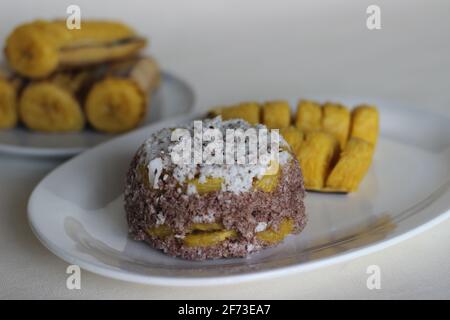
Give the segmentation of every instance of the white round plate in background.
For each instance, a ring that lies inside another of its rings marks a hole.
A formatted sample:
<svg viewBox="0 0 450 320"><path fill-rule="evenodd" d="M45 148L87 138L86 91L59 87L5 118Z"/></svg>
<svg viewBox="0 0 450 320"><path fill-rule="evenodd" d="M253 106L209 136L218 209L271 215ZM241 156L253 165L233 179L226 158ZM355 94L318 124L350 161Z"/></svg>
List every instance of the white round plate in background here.
<svg viewBox="0 0 450 320"><path fill-rule="evenodd" d="M0 131L0 152L19 155L30 156L59 157L65 157L72 156L105 141L117 136L117 135L98 132L90 128L86 128L82 131L70 133L42 133L29 130L22 126L13 129ZM141 127L168 117L188 113L192 108L194 104L194 94L188 84L175 76L167 73L163 73L161 79L161 84L152 95L149 110L146 117L139 126Z"/></svg>
<svg viewBox="0 0 450 320"><path fill-rule="evenodd" d="M303 271L339 262L384 248L428 228L449 216L450 200L450 119L432 114L424 110L406 108L397 103L357 99L340 99L342 103L352 106L360 102L370 102L378 105L381 116L381 133L373 163L358 192L347 195L308 193L305 201L309 221L303 233L288 236L282 244L241 259L224 259L198 262L169 257L145 244L131 240L127 234L127 224L123 207L123 191L126 171L135 151L150 133L168 126L194 119L200 115L188 115L163 121L121 136L81 154L57 168L39 183L29 200L28 211L30 224L35 234L48 249L66 261L101 275L134 282L164 285L216 285L222 283L231 283Z"/></svg>

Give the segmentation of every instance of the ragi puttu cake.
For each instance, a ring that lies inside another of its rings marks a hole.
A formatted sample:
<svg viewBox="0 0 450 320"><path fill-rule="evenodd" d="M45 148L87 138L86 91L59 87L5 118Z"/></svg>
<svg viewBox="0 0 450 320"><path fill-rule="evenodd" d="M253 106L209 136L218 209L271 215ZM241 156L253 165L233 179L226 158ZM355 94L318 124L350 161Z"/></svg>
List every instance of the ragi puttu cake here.
<svg viewBox="0 0 450 320"><path fill-rule="evenodd" d="M279 148L270 151L277 152L277 166L271 161L252 163L203 163L173 161L173 151L183 143L182 139L170 141L175 128L166 128L153 134L140 146L131 162L126 178L125 197L125 207L130 235L136 240L144 241L167 254L187 259L196 260L236 257L243 257L267 247L279 244L287 235L299 233L305 226L307 219L303 201L305 194L302 175L298 162L285 141L279 136ZM223 121L219 117L202 121L202 130L217 129L225 136L228 129L248 129L254 127L242 120L233 120ZM183 128L195 136L195 124L190 122ZM256 125L255 129L265 129L264 125Z"/></svg>

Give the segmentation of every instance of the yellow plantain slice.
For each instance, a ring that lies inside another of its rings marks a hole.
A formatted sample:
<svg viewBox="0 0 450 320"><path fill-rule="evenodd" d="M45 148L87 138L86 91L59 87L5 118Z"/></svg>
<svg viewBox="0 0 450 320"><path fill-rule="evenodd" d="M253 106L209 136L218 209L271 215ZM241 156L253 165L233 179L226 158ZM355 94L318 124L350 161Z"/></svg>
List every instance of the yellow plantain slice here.
<svg viewBox="0 0 450 320"><path fill-rule="evenodd" d="M304 137L303 131L293 126L289 126L291 127L284 128L280 130L280 132L283 137L290 146L293 152L297 153L302 144Z"/></svg>
<svg viewBox="0 0 450 320"><path fill-rule="evenodd" d="M164 225L158 225L160 226L151 227L147 229L147 232L150 236L159 238L163 239L173 234L172 230L168 226Z"/></svg>
<svg viewBox="0 0 450 320"><path fill-rule="evenodd" d="M290 125L291 115L291 110L288 102L284 101L271 101L265 103L262 108L262 123L268 127L266 128L273 129L279 129L288 127Z"/></svg>
<svg viewBox="0 0 450 320"><path fill-rule="evenodd" d="M110 44L123 39L127 39L136 35L135 31L127 25L116 21L100 20L83 20L81 23L81 29L67 29L65 20L55 20L48 23L52 24L65 30L68 35L70 41L64 42L64 47L76 47L93 45L104 44Z"/></svg>
<svg viewBox="0 0 450 320"><path fill-rule="evenodd" d="M334 161L336 160L339 152L339 145L337 140L332 135L325 132L316 131L308 133L305 140L296 155L300 165L304 179L304 184L307 189L321 189L325 184L326 178Z"/></svg>
<svg viewBox="0 0 450 320"><path fill-rule="evenodd" d="M190 226L190 231L216 231L224 229L224 226L220 223L195 223Z"/></svg>
<svg viewBox="0 0 450 320"><path fill-rule="evenodd" d="M373 145L363 140L356 138L351 138L343 152L341 154L338 162L331 172L326 182L326 186L328 189L352 192L357 191L359 184L366 174L371 164L374 149Z"/></svg>
<svg viewBox="0 0 450 320"><path fill-rule="evenodd" d="M322 110L321 106L317 103L312 101L304 100L300 100L298 104L295 122L295 126L300 129L306 131L320 130L322 125Z"/></svg>
<svg viewBox="0 0 450 320"><path fill-rule="evenodd" d="M146 40L138 37L132 29L122 23L107 21L97 21L91 20L83 21L81 29L68 30L64 21L47 21L40 20L18 26L7 38L5 52L8 62L17 73L30 78L43 78L51 74L59 68L69 66L81 66L123 58L133 55L146 45Z"/></svg>
<svg viewBox="0 0 450 320"><path fill-rule="evenodd" d="M280 177L280 166L276 162L272 162L265 174L260 178L262 179L256 180L253 184L253 186L258 190L260 190L264 192L272 192L277 188Z"/></svg>
<svg viewBox="0 0 450 320"><path fill-rule="evenodd" d="M8 81L8 80L0 78L0 129L5 129L14 127L17 123L18 117L16 95L16 90L13 84Z"/></svg>
<svg viewBox="0 0 450 320"><path fill-rule="evenodd" d="M260 240L266 242L270 244L275 244L281 242L286 236L290 234L293 230L294 225L292 219L286 218L280 223L279 228L278 230L269 229L256 233L256 237Z"/></svg>
<svg viewBox="0 0 450 320"><path fill-rule="evenodd" d="M245 102L234 106L226 107L220 107L210 110L210 115L215 116L221 115L223 120L238 119L242 119L248 122L253 125L260 123L260 107L258 103L252 102Z"/></svg>
<svg viewBox="0 0 450 320"><path fill-rule="evenodd" d="M342 151L345 147L348 138L350 126L350 114L349 110L345 107L339 104L329 103L325 103L323 106L322 128L324 131L334 135L339 142Z"/></svg>
<svg viewBox="0 0 450 320"><path fill-rule="evenodd" d="M94 81L96 77L96 69L81 69L76 71L58 72L53 74L45 80L36 81L31 81L25 88L19 100L19 107L20 119L29 129L48 132L58 132L77 131L82 129L84 125L84 116L82 113L80 97L84 88Z"/></svg>
<svg viewBox="0 0 450 320"><path fill-rule="evenodd" d="M368 142L374 145L376 144L379 132L379 115L376 107L367 105L360 105L353 109L352 114L351 137L355 138L359 138Z"/></svg>
<svg viewBox="0 0 450 320"><path fill-rule="evenodd" d="M85 104L85 110L88 121L96 130L112 133L117 133L127 131L136 127L146 115L149 98L149 93L158 85L160 77L159 69L155 61L151 58L146 58L132 59L125 61L112 64L108 67L107 76L102 80L97 82L88 92Z"/></svg>
<svg viewBox="0 0 450 320"><path fill-rule="evenodd" d="M212 246L218 244L226 239L233 238L237 236L237 232L234 230L225 230L221 224L217 223L212 223L210 224L193 224L190 229L193 233L188 233L183 240L184 244L189 247L203 247ZM153 227L147 229L147 232L150 236L162 239L166 238L173 235L173 231L168 226L164 225L161 225Z"/></svg>
<svg viewBox="0 0 450 320"><path fill-rule="evenodd" d="M101 63L112 60L117 60L131 55L135 53L146 45L146 40L136 37L135 38L131 38L114 43L109 46L104 45L80 47L72 47L69 49L62 48L59 53L59 62L62 67L77 67Z"/></svg>
<svg viewBox="0 0 450 320"><path fill-rule="evenodd" d="M276 107L285 102L273 102L264 104L262 108L262 120L267 127L280 128L280 132L291 148L299 161L304 178L305 188L310 191L338 193L346 193L355 191L369 168L379 133L379 115L376 107L368 105L360 105L354 108L352 112L343 105L335 103L326 103L321 107L318 103L307 100L301 100L298 104L294 122L295 126L285 126L287 121L279 119L287 119L287 114L280 116ZM255 187L268 192L272 191L277 181L276 176L265 176L254 183ZM250 112L244 112L237 107L213 109L212 114L225 114L231 118L248 116ZM259 112L255 111L253 120L256 121ZM359 158L361 162L353 162L349 160ZM255 109L258 110L257 103L254 103ZM363 142L368 143L371 147L366 146Z"/></svg>
<svg viewBox="0 0 450 320"><path fill-rule="evenodd" d="M112 133L123 132L135 128L144 117L146 112L146 98L136 84L126 79L114 78L109 78L96 83L90 91L86 101L85 108L87 118L90 124L96 129L100 131Z"/></svg>
<svg viewBox="0 0 450 320"><path fill-rule="evenodd" d="M237 237L237 232L234 230L220 230L218 231L214 231L202 232L187 234L184 239L184 244L189 247L204 247L216 245L230 238Z"/></svg>
<svg viewBox="0 0 450 320"><path fill-rule="evenodd" d="M26 87L21 96L19 102L19 114L21 120L29 129L46 132L63 132L78 131L82 129L84 125L84 117L79 103L69 91L49 82L39 82L30 84Z"/></svg>
<svg viewBox="0 0 450 320"><path fill-rule="evenodd" d="M188 181L188 185L190 184L195 186L196 189L198 194L202 195L210 192L219 191L221 190L223 181L223 178L216 178L208 177L205 182L201 183L200 183L198 178L193 179Z"/></svg>
<svg viewBox="0 0 450 320"><path fill-rule="evenodd" d="M47 76L57 68L59 63L58 49L62 44L70 39L69 35L62 27L54 27L51 23L44 21L36 21L34 22L18 26L8 37L6 41L5 54L8 61L11 66L15 71L24 76L34 78Z"/></svg>
<svg viewBox="0 0 450 320"><path fill-rule="evenodd" d="M139 166L138 164L137 170L140 176L140 178L145 188L149 189L153 189L153 187L150 183L149 178L149 174L147 166L140 164Z"/></svg>

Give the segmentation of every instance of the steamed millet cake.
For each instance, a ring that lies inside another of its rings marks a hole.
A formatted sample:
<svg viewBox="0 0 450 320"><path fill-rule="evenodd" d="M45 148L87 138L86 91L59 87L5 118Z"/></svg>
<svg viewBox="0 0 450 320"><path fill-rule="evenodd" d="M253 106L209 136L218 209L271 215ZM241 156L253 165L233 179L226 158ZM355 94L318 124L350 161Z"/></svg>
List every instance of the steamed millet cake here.
<svg viewBox="0 0 450 320"><path fill-rule="evenodd" d="M297 161L286 142L280 137L280 144L277 170L273 170L272 163L242 164L213 164L173 163L170 153L179 142L171 142L172 128L166 128L151 135L138 149L131 163L126 177L125 206L130 235L136 240L144 241L169 255L194 260L236 257L243 257L267 247L279 244L288 234L300 232L305 226L307 220L303 200L305 195L302 174ZM220 129L224 137L227 129L247 129L252 126L242 120L223 121L218 118L203 120L202 127ZM194 123L185 126L194 137ZM262 125L256 125L257 129L266 128Z"/></svg>

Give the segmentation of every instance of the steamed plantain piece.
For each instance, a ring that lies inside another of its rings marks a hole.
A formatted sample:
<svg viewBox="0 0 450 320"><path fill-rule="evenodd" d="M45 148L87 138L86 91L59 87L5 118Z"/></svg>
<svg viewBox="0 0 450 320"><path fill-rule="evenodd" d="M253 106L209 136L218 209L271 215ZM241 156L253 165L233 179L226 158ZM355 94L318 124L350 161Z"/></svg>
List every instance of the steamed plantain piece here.
<svg viewBox="0 0 450 320"><path fill-rule="evenodd" d="M275 229L270 228L266 230L256 233L256 237L260 240L266 242L270 244L275 244L280 242L288 235L292 232L294 227L292 219L288 218L286 218L281 221L278 230L273 230Z"/></svg>
<svg viewBox="0 0 450 320"><path fill-rule="evenodd" d="M152 58L148 57L144 58L138 58L116 63L109 66L107 74L104 79L95 83L88 93L85 103L85 108L86 116L90 125L100 131L111 133L117 133L127 131L136 127L143 119L147 112L150 96L150 92L158 86L160 79L160 74L158 66Z"/></svg>
<svg viewBox="0 0 450 320"><path fill-rule="evenodd" d="M341 154L339 160L328 177L326 187L330 189L351 192L357 191L360 183L369 169L372 159L374 149L373 145L366 141L356 138L351 138L348 142L344 150Z"/></svg>
<svg viewBox="0 0 450 320"><path fill-rule="evenodd" d="M346 107L339 104L329 103L325 103L323 106L322 128L324 131L334 135L339 142L342 151L347 143L349 133L350 125L350 112Z"/></svg>
<svg viewBox="0 0 450 320"><path fill-rule="evenodd" d="M321 106L315 102L307 100L301 100L298 104L295 120L295 126L287 126L290 115L287 103L282 101L276 101L265 103L261 108L261 119L257 121L259 114L257 103L248 103L232 107L217 108L209 112L213 115L221 114L225 120L235 118L242 118L248 121L250 114L253 124L261 122L270 128L279 128L281 134L289 145L299 161L304 178L305 188L310 191L340 193L346 193L355 191L369 168L379 133L379 115L376 107L368 105L358 105L351 113L347 107L337 103L326 103ZM277 184L277 175L266 176L254 182L254 188L267 192L273 191ZM254 108L253 114L247 109L251 104Z"/></svg>
<svg viewBox="0 0 450 320"><path fill-rule="evenodd" d="M173 234L173 233L169 226L165 225L161 225L157 226L151 227L147 229L147 234L151 235L150 236L163 239Z"/></svg>
<svg viewBox="0 0 450 320"><path fill-rule="evenodd" d="M216 231L224 229L224 226L220 223L193 223L189 228L190 231Z"/></svg>
<svg viewBox="0 0 450 320"><path fill-rule="evenodd" d="M186 246L191 247L204 247L216 245L223 241L231 238L235 238L238 234L235 230L219 230L215 231L206 231L194 232L186 235L183 241Z"/></svg>
<svg viewBox="0 0 450 320"><path fill-rule="evenodd" d="M73 95L68 91L48 82L37 82L27 86L20 97L19 108L19 113L21 121L30 129L45 132L68 132L81 130L84 126L84 117L79 103Z"/></svg>
<svg viewBox="0 0 450 320"><path fill-rule="evenodd" d="M82 110L79 96L85 87L89 85L95 78L96 70L79 70L77 71L58 72L44 80L38 80L28 83L22 93L19 100L19 115L22 122L30 129L45 132L64 132L79 131L84 127L85 121Z"/></svg>
<svg viewBox="0 0 450 320"><path fill-rule="evenodd" d="M115 78L108 78L94 85L87 98L85 108L88 121L96 130L111 133L117 133L127 131L136 127L144 117L146 112L146 99L142 94L139 88L132 82L125 79Z"/></svg>
<svg viewBox="0 0 450 320"><path fill-rule="evenodd" d="M280 130L280 133L289 145L294 153L297 153L302 144L304 137L303 131L293 126L289 126L291 127L284 128Z"/></svg>
<svg viewBox="0 0 450 320"><path fill-rule="evenodd" d="M326 179L339 153L339 144L335 137L325 132L318 131L308 132L305 140L296 155L303 173L305 187L308 189L321 189L325 184Z"/></svg>
<svg viewBox="0 0 450 320"><path fill-rule="evenodd" d="M258 190L269 193L275 191L278 185L279 179L279 173L272 175L265 175L260 179L254 182L254 187Z"/></svg>
<svg viewBox="0 0 450 320"><path fill-rule="evenodd" d="M253 125L260 123L260 105L255 102L244 102L237 105L226 107L220 107L209 110L210 115L215 116L221 115L223 120L238 119L242 119L248 122Z"/></svg>
<svg viewBox="0 0 450 320"><path fill-rule="evenodd" d="M280 129L288 127L290 125L291 117L291 110L288 102L284 101L271 101L263 104L262 109L262 122L267 128L272 129Z"/></svg>
<svg viewBox="0 0 450 320"><path fill-rule="evenodd" d="M67 30L71 36L71 40L64 45L60 50L60 64L65 67L82 66L122 59L134 54L146 45L146 40L136 35L134 31L128 26L119 22L87 20L82 22L82 29ZM65 28L65 21L55 21L56 24L63 24Z"/></svg>
<svg viewBox="0 0 450 320"><path fill-rule="evenodd" d="M367 105L360 105L353 109L352 114L352 118L351 131L350 136L354 138L359 138L368 142L374 145L376 144L379 132L379 115L376 107Z"/></svg>
<svg viewBox="0 0 450 320"><path fill-rule="evenodd" d="M16 88L12 82L6 79L0 78L0 129L4 129L11 128L16 126L18 120L17 101L17 92Z"/></svg>
<svg viewBox="0 0 450 320"><path fill-rule="evenodd" d="M87 20L82 22L81 29L68 30L65 21L50 21L38 20L33 22L18 26L8 37L6 41L5 53L9 63L14 70L25 77L34 78L43 78L61 68L77 66L77 67L100 63L128 57L135 54L146 45L146 40L136 35L134 31L126 25L118 22Z"/></svg>
<svg viewBox="0 0 450 320"><path fill-rule="evenodd" d="M210 192L219 191L221 190L223 181L224 181L223 178L216 178L208 177L204 181L200 182L198 178L192 179L188 181L188 185L192 185L195 186L196 190L197 190L198 194L202 195Z"/></svg>
<svg viewBox="0 0 450 320"><path fill-rule="evenodd" d="M271 192L275 191L278 185L280 177L280 168L279 163L275 162L271 162L271 164L263 176L259 179L253 182L253 185L255 189L260 190L264 192Z"/></svg>
<svg viewBox="0 0 450 320"><path fill-rule="evenodd" d="M122 41L117 41L116 44L110 46L84 47L70 48L72 49L62 51L60 55L60 63L63 68L83 67L88 65L92 65L109 61L118 60L134 54L144 47L145 40L137 38L129 39Z"/></svg>
<svg viewBox="0 0 450 320"><path fill-rule="evenodd" d="M322 125L322 110L321 106L317 103L313 101L305 100L300 100L297 106L297 111L296 115L295 122L296 127L300 129L305 131L309 131L320 130Z"/></svg>
<svg viewBox="0 0 450 320"><path fill-rule="evenodd" d="M236 237L239 234L234 230L230 230L224 229L224 226L220 223L196 223L191 225L189 229L189 233L185 236L183 240L184 244L190 247L206 247L215 245L227 239ZM173 235L173 232L168 225L159 225L147 229L147 234L153 237L163 239L167 238L169 236Z"/></svg>

